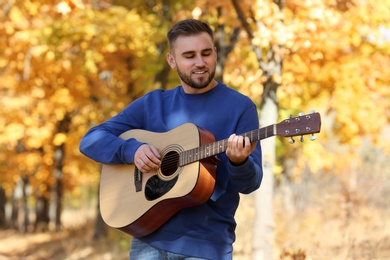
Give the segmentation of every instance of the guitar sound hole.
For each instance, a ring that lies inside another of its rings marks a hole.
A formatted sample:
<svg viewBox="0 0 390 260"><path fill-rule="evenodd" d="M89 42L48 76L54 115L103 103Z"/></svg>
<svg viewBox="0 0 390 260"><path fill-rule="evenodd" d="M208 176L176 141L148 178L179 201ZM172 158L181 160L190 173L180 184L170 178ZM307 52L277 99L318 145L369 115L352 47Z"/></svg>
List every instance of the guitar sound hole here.
<svg viewBox="0 0 390 260"><path fill-rule="evenodd" d="M169 152L163 157L161 164L161 173L165 176L170 176L175 173L179 166L179 155L177 152L173 151Z"/></svg>
<svg viewBox="0 0 390 260"><path fill-rule="evenodd" d="M145 196L147 200L154 200L159 198L171 190L177 182L178 176L170 180L160 179L157 175L148 179L145 188ZM169 177L175 174L179 166L179 154L174 151L169 151L163 158L161 164L160 170L163 177Z"/></svg>
<svg viewBox="0 0 390 260"><path fill-rule="evenodd" d="M152 176L147 182L145 188L145 196L147 200L154 200L159 198L168 192L176 184L178 177L178 176L173 179L169 181L166 181L162 180L157 176Z"/></svg>

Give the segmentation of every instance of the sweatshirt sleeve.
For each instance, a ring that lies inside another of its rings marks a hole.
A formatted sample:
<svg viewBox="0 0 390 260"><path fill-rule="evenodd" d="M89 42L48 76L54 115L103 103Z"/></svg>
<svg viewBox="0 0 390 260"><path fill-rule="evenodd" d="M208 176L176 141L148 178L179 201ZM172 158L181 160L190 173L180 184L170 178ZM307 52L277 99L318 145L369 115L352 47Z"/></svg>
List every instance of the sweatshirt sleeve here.
<svg viewBox="0 0 390 260"><path fill-rule="evenodd" d="M260 145L257 143L257 148L249 157L244 164L238 166L228 163L228 169L230 180L239 192L244 194L248 194L254 191L259 188L262 180L263 174L262 166L259 163L259 158L254 158L259 154L255 151L260 149ZM260 161L261 164L261 158Z"/></svg>
<svg viewBox="0 0 390 260"><path fill-rule="evenodd" d="M252 192L259 188L263 177L262 160L262 155L260 141L258 141L255 149L250 155L246 161L241 165L234 165L229 162L227 164L227 170L229 178L233 186L241 193L247 194ZM245 133L259 128L258 117L257 111L254 103L242 116L239 122L237 130L237 134Z"/></svg>
<svg viewBox="0 0 390 260"><path fill-rule="evenodd" d="M88 157L98 162L106 164L126 164L134 162L134 156L135 152L142 143L132 138L125 140L119 137L122 133L132 129L142 128L143 108L141 100L136 100L117 115L101 124L91 128L82 139L80 143L80 151Z"/></svg>

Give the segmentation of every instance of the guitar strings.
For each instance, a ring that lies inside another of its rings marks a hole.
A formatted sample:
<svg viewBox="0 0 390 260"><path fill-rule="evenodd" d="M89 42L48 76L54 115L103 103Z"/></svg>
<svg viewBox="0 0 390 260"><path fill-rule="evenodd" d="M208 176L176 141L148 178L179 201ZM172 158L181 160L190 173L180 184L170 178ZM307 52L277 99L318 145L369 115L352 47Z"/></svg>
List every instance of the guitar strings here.
<svg viewBox="0 0 390 260"><path fill-rule="evenodd" d="M179 156L178 159L174 156L171 155L167 158L163 158L164 166L159 167L162 169L162 167L170 169L179 167L194 162L225 152L227 148L228 139L224 139L219 141L191 149L186 151L178 152ZM253 136L257 136L257 140L260 140L260 136L267 136L265 133L268 129L268 127L260 128L244 134L242 136L251 138L250 139L252 143L254 139ZM274 135L273 134L269 134L268 136Z"/></svg>

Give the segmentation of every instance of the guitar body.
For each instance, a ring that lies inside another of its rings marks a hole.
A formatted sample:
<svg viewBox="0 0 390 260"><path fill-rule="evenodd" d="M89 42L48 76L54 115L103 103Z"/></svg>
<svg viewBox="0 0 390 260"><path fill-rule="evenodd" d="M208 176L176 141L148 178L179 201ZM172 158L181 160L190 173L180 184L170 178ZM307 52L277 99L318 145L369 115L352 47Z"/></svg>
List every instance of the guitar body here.
<svg viewBox="0 0 390 260"><path fill-rule="evenodd" d="M190 123L188 123L164 133L156 133L143 130L131 130L124 133L119 137L126 140L132 138L154 145L162 155L162 166L156 173L147 174L139 172L134 164L124 165L102 165L99 200L101 214L106 224L136 237L146 236L160 227L174 215L182 209L202 204L209 199L214 189L215 183L217 161L212 157L181 166L178 153L216 141L214 136L209 132Z"/></svg>

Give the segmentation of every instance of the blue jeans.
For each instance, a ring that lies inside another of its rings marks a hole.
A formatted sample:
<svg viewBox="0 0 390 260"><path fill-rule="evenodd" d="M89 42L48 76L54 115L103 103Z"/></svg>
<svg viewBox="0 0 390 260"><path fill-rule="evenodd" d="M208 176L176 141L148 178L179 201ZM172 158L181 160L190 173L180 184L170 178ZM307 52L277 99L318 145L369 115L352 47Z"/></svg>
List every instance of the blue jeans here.
<svg viewBox="0 0 390 260"><path fill-rule="evenodd" d="M200 258L187 256L170 252L163 250L155 248L135 238L132 239L130 254L130 260L206 260L202 258Z"/></svg>

